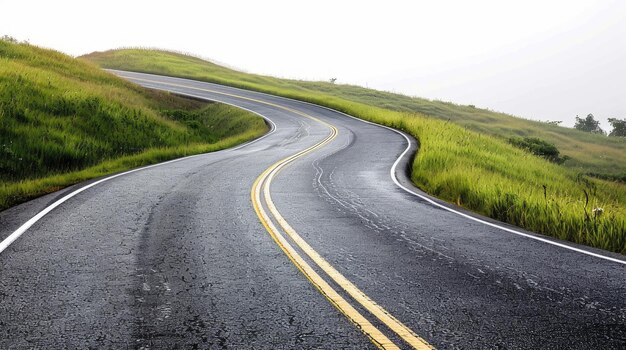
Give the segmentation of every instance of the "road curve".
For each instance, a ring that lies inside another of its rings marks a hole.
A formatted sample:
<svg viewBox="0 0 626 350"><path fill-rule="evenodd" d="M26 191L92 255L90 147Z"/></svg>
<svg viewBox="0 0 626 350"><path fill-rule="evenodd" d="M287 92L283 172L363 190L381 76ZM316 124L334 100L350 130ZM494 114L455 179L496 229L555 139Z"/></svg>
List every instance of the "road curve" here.
<svg viewBox="0 0 626 350"><path fill-rule="evenodd" d="M149 167L100 182L95 179L0 212L0 242L5 242L23 224L65 196L95 183L61 203L29 227L0 254L0 349L63 348L235 348L239 349L350 348L528 349L626 349L626 267L622 256L561 242L565 247L534 239L536 235L483 218L491 226L447 210L452 207L424 195L411 186L405 172L410 156L405 136L322 107L268 95L201 82L129 72L115 73L145 86L232 104L262 115L274 124L272 133L248 145ZM393 180L389 172L400 155L395 171ZM422 195L417 197L401 187Z"/></svg>

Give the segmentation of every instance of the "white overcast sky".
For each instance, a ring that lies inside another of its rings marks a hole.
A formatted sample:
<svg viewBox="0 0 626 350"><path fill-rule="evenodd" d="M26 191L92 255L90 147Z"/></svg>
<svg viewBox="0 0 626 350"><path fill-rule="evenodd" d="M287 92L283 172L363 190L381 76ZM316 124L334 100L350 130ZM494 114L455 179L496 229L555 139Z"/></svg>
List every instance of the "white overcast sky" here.
<svg viewBox="0 0 626 350"><path fill-rule="evenodd" d="M141 0L67 1L0 0L0 33L75 55L127 46L155 47L189 52L251 72L291 78L325 80L335 76L340 83L350 83L417 96L479 106L538 120L563 120L565 125L572 126L576 115L592 113L603 122L602 126L608 130L607 117L626 118L626 1L529 0L521 1L452 0L434 1L271 1L145 1Z"/></svg>

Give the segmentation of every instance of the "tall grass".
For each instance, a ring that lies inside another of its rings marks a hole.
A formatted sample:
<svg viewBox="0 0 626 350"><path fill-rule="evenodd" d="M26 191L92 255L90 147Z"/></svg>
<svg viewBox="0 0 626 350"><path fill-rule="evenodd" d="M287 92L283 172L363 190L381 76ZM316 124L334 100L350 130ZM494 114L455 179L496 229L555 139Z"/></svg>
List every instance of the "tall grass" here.
<svg viewBox="0 0 626 350"><path fill-rule="evenodd" d="M260 136L265 132L261 130L250 129L232 136L225 137L214 143L204 143L162 148L151 148L136 154L113 158L102 162L98 164L81 170L50 175L37 178L12 182L0 181L0 209L4 209L44 194L56 191L73 184L93 178L120 172L130 169L161 162L172 159L203 153L211 152L228 148Z"/></svg>
<svg viewBox="0 0 626 350"><path fill-rule="evenodd" d="M411 98L350 86L277 79L238 72L189 56L153 50L128 49L87 55L85 59L95 62L104 67L192 78L265 92L319 104L368 120L406 131L418 139L420 148L412 165L412 179L416 185L431 194L483 214L533 231L587 245L626 254L626 185L580 176L581 170L603 172L612 167L626 169L624 142L587 135L553 126L549 126L475 108ZM512 146L506 140L510 134L522 136L543 137L557 144L563 153L573 158L575 162L565 166L557 165ZM593 208L604 208L603 214L594 214ZM567 149L578 150L572 154Z"/></svg>
<svg viewBox="0 0 626 350"><path fill-rule="evenodd" d="M24 44L11 43L0 40L0 210L33 197L88 178L182 155L219 149L259 136L267 130L263 120L254 114L225 105L201 102L138 87L103 71L95 66L56 52Z"/></svg>

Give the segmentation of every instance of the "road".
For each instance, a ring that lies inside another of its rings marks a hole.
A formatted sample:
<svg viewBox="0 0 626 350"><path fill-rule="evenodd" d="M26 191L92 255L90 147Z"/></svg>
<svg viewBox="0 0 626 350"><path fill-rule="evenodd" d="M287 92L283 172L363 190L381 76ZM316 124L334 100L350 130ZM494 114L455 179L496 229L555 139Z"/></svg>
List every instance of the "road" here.
<svg viewBox="0 0 626 350"><path fill-rule="evenodd" d="M95 184L63 201L26 229L0 254L0 349L114 348L121 349L305 349L425 348L452 349L626 349L626 265L622 256L553 240L540 241L535 234L466 213L424 195L411 185L405 171L414 148L402 134L318 106L248 91L195 81L118 71L120 75L145 86L233 104L264 116L274 125L271 133L251 143L236 148L182 159L143 169L102 181L92 180L0 212L0 241L5 241L29 219L74 191Z"/></svg>

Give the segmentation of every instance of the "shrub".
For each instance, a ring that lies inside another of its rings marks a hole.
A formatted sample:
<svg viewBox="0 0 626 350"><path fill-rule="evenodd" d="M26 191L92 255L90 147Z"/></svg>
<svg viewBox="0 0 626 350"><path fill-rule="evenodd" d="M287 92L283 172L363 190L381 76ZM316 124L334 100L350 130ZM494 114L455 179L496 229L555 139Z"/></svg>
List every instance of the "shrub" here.
<svg viewBox="0 0 626 350"><path fill-rule="evenodd" d="M526 137L522 138L510 138L508 142L517 147L528 151L535 155L542 157L550 161L558 164L562 164L562 163L569 158L566 156L560 156L560 152L555 145L541 139L532 137Z"/></svg>

